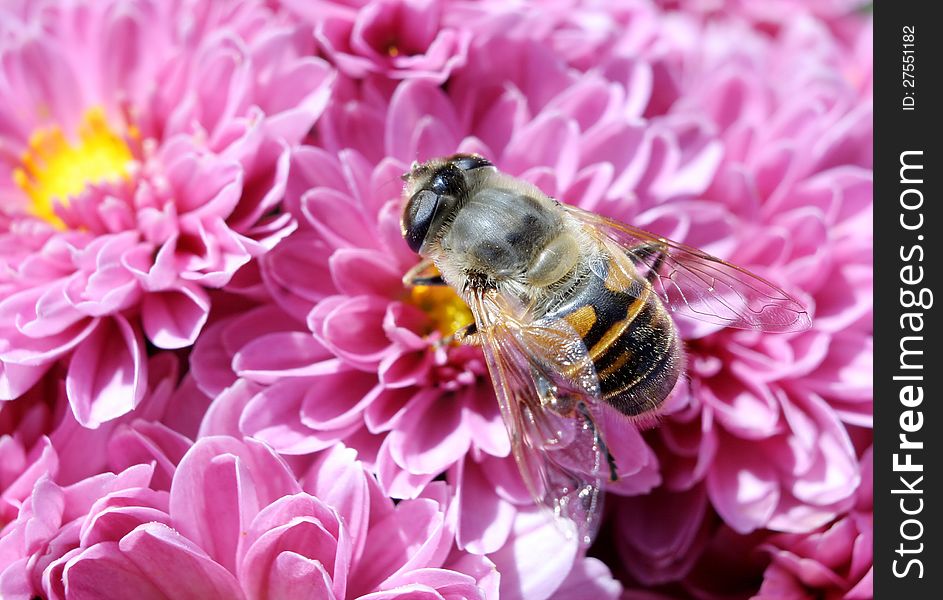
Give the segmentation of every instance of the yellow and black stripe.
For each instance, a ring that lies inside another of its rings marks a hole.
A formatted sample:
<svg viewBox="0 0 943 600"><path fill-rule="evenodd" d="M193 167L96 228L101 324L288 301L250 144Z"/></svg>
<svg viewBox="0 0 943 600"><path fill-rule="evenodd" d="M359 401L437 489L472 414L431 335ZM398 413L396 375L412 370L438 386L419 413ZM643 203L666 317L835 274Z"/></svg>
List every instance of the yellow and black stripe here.
<svg viewBox="0 0 943 600"><path fill-rule="evenodd" d="M596 370L603 399L624 414L632 416L656 409L673 389L683 367L680 338L669 315L652 291L643 281L629 282L612 281L611 275L606 281L596 277L586 277L563 304L555 308L547 317L564 319L578 332L587 348Z"/></svg>

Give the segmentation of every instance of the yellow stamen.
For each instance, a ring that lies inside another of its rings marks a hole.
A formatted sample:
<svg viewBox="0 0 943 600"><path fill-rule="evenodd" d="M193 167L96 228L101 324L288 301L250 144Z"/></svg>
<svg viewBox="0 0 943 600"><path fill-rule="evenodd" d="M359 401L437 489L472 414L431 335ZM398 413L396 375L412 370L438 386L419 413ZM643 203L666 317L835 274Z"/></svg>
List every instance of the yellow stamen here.
<svg viewBox="0 0 943 600"><path fill-rule="evenodd" d="M399 56L400 52L398 48L395 44L390 44L387 49L387 51L388 55L392 58Z"/></svg>
<svg viewBox="0 0 943 600"><path fill-rule="evenodd" d="M124 139L109 129L104 113L100 108L93 108L86 112L78 129L76 141L69 141L58 126L42 128L34 132L29 141L29 146L21 160L22 166L13 170L13 180L31 199L30 213L60 228L65 228L64 224L54 212L55 202L67 205L69 197L80 193L87 185L129 178L128 167L133 160L133 154Z"/></svg>
<svg viewBox="0 0 943 600"><path fill-rule="evenodd" d="M448 336L465 326L470 325L473 321L473 317L468 307L456 293L448 286L418 286L411 289L409 298L409 302L427 314L434 329L439 331L443 336Z"/></svg>

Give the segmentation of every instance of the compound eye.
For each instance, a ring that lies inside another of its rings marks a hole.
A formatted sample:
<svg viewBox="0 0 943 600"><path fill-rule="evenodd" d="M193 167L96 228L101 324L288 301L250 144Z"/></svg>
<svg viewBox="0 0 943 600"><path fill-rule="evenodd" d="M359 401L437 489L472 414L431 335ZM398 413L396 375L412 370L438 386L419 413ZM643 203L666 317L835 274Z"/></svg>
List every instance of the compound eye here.
<svg viewBox="0 0 943 600"><path fill-rule="evenodd" d="M421 190L412 196L408 202L403 215L402 226L402 234L408 245L414 252L418 253L437 211L441 195L429 190Z"/></svg>
<svg viewBox="0 0 943 600"><path fill-rule="evenodd" d="M459 196L464 185L464 174L452 164L447 164L438 169L430 182L429 187L436 194L442 195Z"/></svg>
<svg viewBox="0 0 943 600"><path fill-rule="evenodd" d="M467 171L478 168L493 166L492 163L483 157L476 155L456 155L450 162L463 171Z"/></svg>

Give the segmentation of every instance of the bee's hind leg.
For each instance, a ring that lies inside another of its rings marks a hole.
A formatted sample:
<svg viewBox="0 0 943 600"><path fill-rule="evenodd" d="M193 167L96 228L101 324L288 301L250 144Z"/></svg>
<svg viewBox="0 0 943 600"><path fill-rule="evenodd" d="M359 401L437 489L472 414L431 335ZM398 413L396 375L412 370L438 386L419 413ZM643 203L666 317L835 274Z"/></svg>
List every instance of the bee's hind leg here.
<svg viewBox="0 0 943 600"><path fill-rule="evenodd" d="M408 270L402 279L404 286L408 288L422 286L443 286L447 285L430 259L424 259Z"/></svg>
<svg viewBox="0 0 943 600"><path fill-rule="evenodd" d="M609 481L614 482L618 481L618 472L616 462L613 456L607 446L585 403L579 402L576 406L576 410L583 416L586 422L593 432L595 443L598 447L605 457L609 472Z"/></svg>
<svg viewBox="0 0 943 600"><path fill-rule="evenodd" d="M481 346L481 340L477 328L477 323L473 322L455 331L450 337L462 345Z"/></svg>

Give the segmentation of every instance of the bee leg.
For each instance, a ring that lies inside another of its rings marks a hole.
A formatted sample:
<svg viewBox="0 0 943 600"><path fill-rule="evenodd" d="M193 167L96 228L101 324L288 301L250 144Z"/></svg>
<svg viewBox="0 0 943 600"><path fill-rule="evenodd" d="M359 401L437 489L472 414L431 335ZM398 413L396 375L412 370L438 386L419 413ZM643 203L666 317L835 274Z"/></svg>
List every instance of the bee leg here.
<svg viewBox="0 0 943 600"><path fill-rule="evenodd" d="M569 395L559 395L556 386L538 369L531 365L531 376L535 386L541 406L549 409L561 415L566 416L572 415L572 403Z"/></svg>
<svg viewBox="0 0 943 600"><path fill-rule="evenodd" d="M605 454L610 473L609 478L609 482L615 482L619 480L616 461L608 449L601 437L597 436L597 438Z"/></svg>
<svg viewBox="0 0 943 600"><path fill-rule="evenodd" d="M408 284L409 287L428 286L443 286L447 285L440 275L432 277L421 277L412 279Z"/></svg>
<svg viewBox="0 0 943 600"><path fill-rule="evenodd" d="M618 479L618 472L616 463L606 444L587 407L583 402L579 402L575 409L584 417L585 421L592 430L595 442L599 448L605 455L607 464L609 471L609 482L616 482Z"/></svg>
<svg viewBox="0 0 943 600"><path fill-rule="evenodd" d="M430 286L442 286L447 285L436 269L433 262L428 259L424 259L408 270L402 280L405 287Z"/></svg>
<svg viewBox="0 0 943 600"><path fill-rule="evenodd" d="M459 329L447 338L449 341L454 340L464 345L481 346L481 340L477 328L477 323L473 322Z"/></svg>
<svg viewBox="0 0 943 600"><path fill-rule="evenodd" d="M573 402L575 397L569 394L559 394L555 386L548 383L548 380L532 368L532 375L542 405L564 416L573 417L577 412L584 420L586 426L592 429L595 444L605 456L609 472L609 481L614 482L618 480L618 471L615 459L609 450L586 404L582 401ZM603 467L599 464L597 468Z"/></svg>
<svg viewBox="0 0 943 600"><path fill-rule="evenodd" d="M654 283L655 278L658 276L667 254L667 245L656 242L648 242L632 247L626 251L639 259L643 259L655 256L654 263L650 265L646 278L650 283Z"/></svg>

